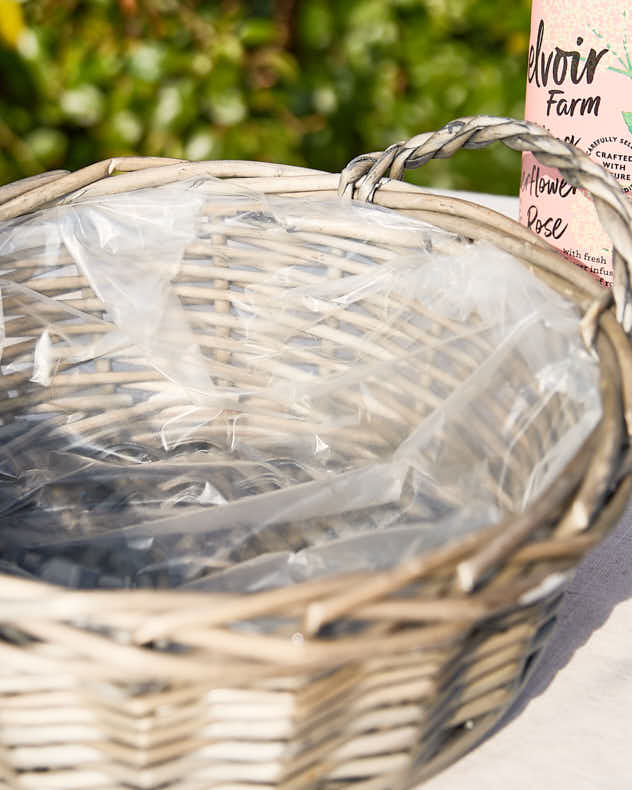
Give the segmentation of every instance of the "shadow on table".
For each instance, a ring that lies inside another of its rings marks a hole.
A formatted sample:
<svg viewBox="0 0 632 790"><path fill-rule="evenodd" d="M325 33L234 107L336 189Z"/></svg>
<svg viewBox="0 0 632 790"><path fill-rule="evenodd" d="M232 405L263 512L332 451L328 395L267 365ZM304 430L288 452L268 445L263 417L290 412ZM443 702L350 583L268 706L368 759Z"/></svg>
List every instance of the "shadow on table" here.
<svg viewBox="0 0 632 790"><path fill-rule="evenodd" d="M587 642L591 635L603 625L617 604L632 597L632 501L628 506L619 524L607 539L588 555L578 568L561 605L556 628L524 690L494 730L501 729L526 708L531 700L546 690L560 670L568 664L577 649Z"/></svg>

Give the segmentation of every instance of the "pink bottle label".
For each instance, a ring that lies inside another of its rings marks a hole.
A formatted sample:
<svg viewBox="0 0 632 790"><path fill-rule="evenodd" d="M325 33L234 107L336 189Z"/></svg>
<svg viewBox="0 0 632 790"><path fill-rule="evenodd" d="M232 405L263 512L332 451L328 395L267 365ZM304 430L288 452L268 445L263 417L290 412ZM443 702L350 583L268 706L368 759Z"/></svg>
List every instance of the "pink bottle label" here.
<svg viewBox="0 0 632 790"><path fill-rule="evenodd" d="M611 172L627 195L632 200L632 52L628 44L628 33L632 33L632 6L629 1L605 0L582 4L571 0L533 0L531 38L529 54L525 117L549 130L553 135L576 145ZM611 242L601 226L591 199L582 191L571 187L556 169L544 167L530 154L524 154L520 191L520 221L562 251L566 256L592 273L604 285L612 285Z"/></svg>

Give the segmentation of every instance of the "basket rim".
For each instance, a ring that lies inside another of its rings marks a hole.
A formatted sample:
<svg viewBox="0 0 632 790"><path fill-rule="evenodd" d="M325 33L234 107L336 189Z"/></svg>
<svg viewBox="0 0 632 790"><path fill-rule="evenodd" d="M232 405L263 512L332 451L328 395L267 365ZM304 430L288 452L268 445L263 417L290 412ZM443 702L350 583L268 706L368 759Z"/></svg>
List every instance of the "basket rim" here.
<svg viewBox="0 0 632 790"><path fill-rule="evenodd" d="M279 594L307 601L303 621L305 635L314 636L330 620L380 599L440 567L459 564L461 589L446 606L440 619L458 611L465 622L505 610L508 605L518 605L534 589L514 589L513 600L495 606L475 587L490 567L504 562L551 506L549 490L538 497L520 517L522 533L508 535L508 520L388 570L369 573L338 574L318 582L304 582L279 590L237 595L199 591L172 590L143 592L137 590L95 591L75 591L36 580L22 580L0 573L0 597L23 606L26 612L43 605L45 609L80 617L106 604L164 611L218 600L229 611L247 616L274 606ZM599 327L614 351L610 356L617 361L618 375L625 376L625 391L632 391L632 373L627 373L625 363L629 358L627 339L611 311L606 309L603 291L588 273L574 266L519 223L493 210L462 199L428 192L422 187L386 179L375 191L372 201L389 210L412 213L436 221L439 225L474 238L500 239L522 263L539 272L553 287L574 299L585 311L599 302ZM0 217L15 212L17 205L27 212L53 199L63 183L75 187L89 176L91 184L73 189L61 202L96 196L153 182L209 175L260 191L299 198L335 193L341 175L297 167L237 160L193 163L132 157L111 159L69 175L54 173L20 183L26 190L0 205ZM581 554L600 537L592 531L587 535L570 535L567 551ZM604 458L587 446L579 469L574 472L579 481L590 461L598 467ZM620 421L614 406L593 433L592 442L598 442L598 433ZM146 642L152 629L146 628L137 636ZM497 548L490 556L490 544ZM80 596L86 605L78 605Z"/></svg>

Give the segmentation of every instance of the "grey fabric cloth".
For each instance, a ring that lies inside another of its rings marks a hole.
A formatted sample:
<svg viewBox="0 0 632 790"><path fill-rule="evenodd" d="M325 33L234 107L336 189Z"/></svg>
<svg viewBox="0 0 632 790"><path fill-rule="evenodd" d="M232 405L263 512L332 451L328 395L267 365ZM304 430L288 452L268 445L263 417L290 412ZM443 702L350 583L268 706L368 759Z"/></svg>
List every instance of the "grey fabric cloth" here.
<svg viewBox="0 0 632 790"><path fill-rule="evenodd" d="M426 784L423 790L531 790L535 787L559 790L621 790L632 787L632 763L629 744L632 733L632 507L631 503L614 532L584 560L568 587L556 628L525 690L494 734L462 760ZM515 217L517 213L517 200L478 195L469 197Z"/></svg>

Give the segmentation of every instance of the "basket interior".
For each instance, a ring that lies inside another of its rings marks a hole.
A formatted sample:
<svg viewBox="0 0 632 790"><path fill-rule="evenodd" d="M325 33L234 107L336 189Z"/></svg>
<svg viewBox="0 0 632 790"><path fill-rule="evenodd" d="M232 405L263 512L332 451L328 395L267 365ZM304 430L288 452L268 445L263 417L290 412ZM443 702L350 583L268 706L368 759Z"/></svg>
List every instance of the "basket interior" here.
<svg viewBox="0 0 632 790"><path fill-rule="evenodd" d="M257 562L256 585L288 583L301 579L300 566L284 576L266 575L265 563L282 554L323 546L316 559L327 573L370 561L383 567L525 507L551 472L560 469L559 443L568 457L595 422L596 365L581 378L585 398L554 385L543 398L542 368L535 368L528 342L495 362L497 337L486 314L471 310L464 320L419 298L415 273L436 257L468 257L471 243L390 211L296 198L271 198L223 189L210 182L149 191L144 219L166 222L164 235L145 247L105 244L87 267L45 211L19 220L5 232L2 297L5 334L0 383L2 551L6 569L74 587L178 586L191 583L236 590L253 578L249 562ZM193 192L198 211L194 233L174 252L160 253L161 239L171 240L168 217ZM459 399L463 385L487 376L482 397L471 399L441 427L445 404ZM254 507L210 528L205 520L210 509L242 501ZM119 218L144 203L148 190L117 197L114 208ZM392 463L421 431L429 434L406 456L406 468L393 483ZM67 213L85 229L103 209L90 203ZM135 285L121 303L114 304L108 295L129 281ZM567 337L548 340L558 359L565 358ZM439 462L453 476L432 480L426 470ZM383 526L391 529L391 541L371 542ZM119 279L101 280L109 261ZM288 489L298 493L288 502L274 498ZM341 479L343 486L327 492L328 481ZM411 529L424 537L411 545ZM566 375L549 366L547 376Z"/></svg>

